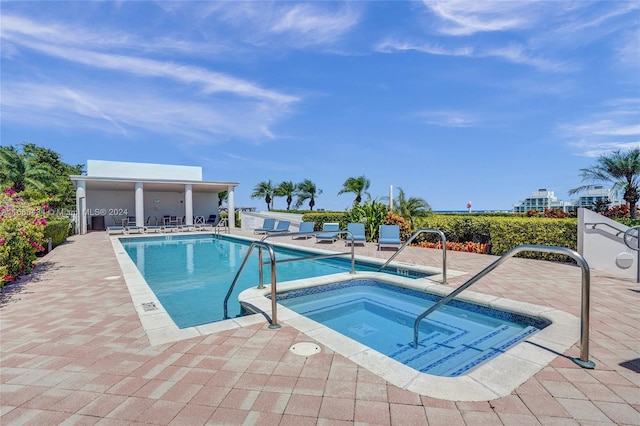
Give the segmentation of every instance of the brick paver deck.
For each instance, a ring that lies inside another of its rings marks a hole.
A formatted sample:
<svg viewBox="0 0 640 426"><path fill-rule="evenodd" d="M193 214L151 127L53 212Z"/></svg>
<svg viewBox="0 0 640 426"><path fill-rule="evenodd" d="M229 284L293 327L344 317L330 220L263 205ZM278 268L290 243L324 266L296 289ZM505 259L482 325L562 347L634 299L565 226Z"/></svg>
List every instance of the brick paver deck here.
<svg viewBox="0 0 640 426"><path fill-rule="evenodd" d="M1 329L0 380L0 423L4 425L91 424L216 424L281 425L332 424L456 425L601 424L640 425L640 285L605 271L592 270L591 358L597 365L595 370L580 369L566 357L579 355L579 346L574 346L506 397L484 402L460 402L431 399L398 388L323 346L321 353L304 359L287 351L293 343L312 339L286 325L278 330L269 330L266 323L151 347L134 308L111 245L105 232L76 236L41 259L35 274L8 288L0 298ZM574 266L513 258L477 283L472 291L558 308L580 316L580 269ZM448 252L448 268L474 274L496 258L489 256ZM436 250L409 248L398 257L405 262L440 267L442 254ZM387 258L392 251L378 252L372 244L356 250L363 255ZM342 243L318 244L312 238L295 244L342 249ZM449 279L452 286L464 282L468 275Z"/></svg>

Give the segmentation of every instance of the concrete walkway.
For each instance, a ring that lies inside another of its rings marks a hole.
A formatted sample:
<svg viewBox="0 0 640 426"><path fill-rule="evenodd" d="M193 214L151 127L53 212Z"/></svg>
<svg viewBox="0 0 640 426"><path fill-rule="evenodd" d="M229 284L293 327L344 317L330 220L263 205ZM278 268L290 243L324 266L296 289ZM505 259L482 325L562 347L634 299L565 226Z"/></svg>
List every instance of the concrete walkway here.
<svg viewBox="0 0 640 426"><path fill-rule="evenodd" d="M607 424L640 425L640 285L606 272L592 270L591 358L597 365L594 370L581 369L568 359L581 353L575 345L506 397L482 402L460 402L432 399L398 388L323 346L321 353L307 358L292 354L288 349L293 343L313 340L289 326L270 331L265 323L151 347L134 307L108 237L102 232L73 237L42 259L33 275L7 288L1 298L0 423L4 425L91 424L210 424L285 425L327 424L460 425L586 425ZM556 308L580 316L580 269L574 266L514 258L477 283L473 289L477 292ZM474 274L496 258L491 256L448 252L448 268ZM409 248L398 257L402 262L441 267L441 251ZM343 243L316 244L314 239L296 241L286 238L287 243L343 250ZM387 259L393 251L378 252L373 244L356 248L359 254ZM465 281L470 274L449 279L452 287Z"/></svg>

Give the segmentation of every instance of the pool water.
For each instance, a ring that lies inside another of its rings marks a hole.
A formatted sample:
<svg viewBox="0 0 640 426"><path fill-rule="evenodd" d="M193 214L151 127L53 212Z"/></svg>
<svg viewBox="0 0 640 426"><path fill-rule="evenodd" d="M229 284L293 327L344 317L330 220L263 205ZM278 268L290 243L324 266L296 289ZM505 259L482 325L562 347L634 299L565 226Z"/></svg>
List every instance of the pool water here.
<svg viewBox="0 0 640 426"><path fill-rule="evenodd" d="M250 242L227 236L217 236L208 234L172 236L121 238L120 242L158 299L179 328L184 328L224 320L223 307L223 300L250 246ZM278 264L277 269L278 282L314 277L350 271L350 259L326 259ZM230 317L241 315L240 305L237 301L239 292L258 285L258 251L254 250L229 300L228 311ZM277 260L307 256L308 252L285 249L274 247ZM377 266L356 261L356 271L375 271ZM265 265L263 270L265 285L270 281L270 265ZM382 272L402 274L406 276L407 270L388 269ZM409 277L421 277L426 275L411 271ZM269 260L265 252L264 262Z"/></svg>
<svg viewBox="0 0 640 426"><path fill-rule="evenodd" d="M533 318L455 300L436 311L420 322L417 350L413 346L414 321L416 317L438 301L439 297L422 292L394 286L371 280L352 280L347 282L287 292L278 295L278 303L322 324L418 371L434 375L454 377L464 374L487 360L495 357L528 336L547 326L548 322Z"/></svg>

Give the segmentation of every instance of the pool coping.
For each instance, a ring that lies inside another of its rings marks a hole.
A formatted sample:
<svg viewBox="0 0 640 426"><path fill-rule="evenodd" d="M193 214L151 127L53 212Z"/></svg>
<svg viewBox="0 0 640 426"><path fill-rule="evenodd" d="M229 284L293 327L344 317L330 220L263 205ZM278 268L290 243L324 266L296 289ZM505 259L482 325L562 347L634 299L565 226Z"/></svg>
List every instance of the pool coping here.
<svg viewBox="0 0 640 426"><path fill-rule="evenodd" d="M579 318L557 309L466 291L459 295L458 299L494 308L536 317L551 321L551 325L511 348L497 358L489 361L460 377L441 377L421 373L295 312L278 304L278 319L348 359L397 386L415 393L435 398L456 401L484 401L506 396L579 340ZM261 313L180 329L166 311L120 242L121 239L146 237L137 234L129 236L118 235L109 237L135 309L151 345L173 343L186 339L258 324L265 323L265 315ZM359 272L355 276L346 272L321 277L278 283L278 292L348 280L373 278L379 281L390 282L389 277L393 277L392 283L443 296L455 290L434 280L442 280L442 274L423 278L408 278L373 272ZM239 296L239 302L253 306L270 316L272 302L264 296L271 293L270 286L266 285L264 289L251 288L243 291ZM419 270L439 271L439 269L393 261L394 265L404 266ZM382 265L383 261L364 256L357 256L365 261ZM335 251L305 248L304 252L335 253ZM300 250L299 246L282 243L273 243L279 246ZM464 272L448 270L448 277L464 275ZM179 235L206 235L212 233L202 232L185 232ZM252 241L256 239L233 235L233 238Z"/></svg>
<svg viewBox="0 0 640 426"><path fill-rule="evenodd" d="M579 339L579 318L557 309L466 291L459 295L456 299L549 321L550 325L518 343L497 357L484 363L465 374L457 377L442 377L419 372L321 324L278 304L277 318L280 322L296 329L318 342L395 385L415 393L439 399L458 401L486 401L506 396L572 346ZM379 273L362 272L355 277L347 272L319 278L278 283L277 291L281 292L357 279L370 279L443 296L455 289L423 279L411 279ZM262 289L251 288L243 291L239 296L239 301L271 316L271 300L266 297L272 291L269 285Z"/></svg>

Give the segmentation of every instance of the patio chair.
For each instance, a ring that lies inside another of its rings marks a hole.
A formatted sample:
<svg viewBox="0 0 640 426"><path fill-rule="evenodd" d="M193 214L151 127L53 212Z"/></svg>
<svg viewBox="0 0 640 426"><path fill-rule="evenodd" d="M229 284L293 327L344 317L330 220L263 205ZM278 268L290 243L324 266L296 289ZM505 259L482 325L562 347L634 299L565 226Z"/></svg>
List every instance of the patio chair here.
<svg viewBox="0 0 640 426"><path fill-rule="evenodd" d="M290 221L284 221L280 220L282 221L278 221L277 226L272 230L267 231L268 234L277 233L284 233L289 231L290 223Z"/></svg>
<svg viewBox="0 0 640 426"><path fill-rule="evenodd" d="M339 231L339 223L324 223L322 228L323 233L316 234L316 243L323 241L328 241L332 243L336 241L339 237L339 233L336 231Z"/></svg>
<svg viewBox="0 0 640 426"><path fill-rule="evenodd" d="M401 247L402 243L400 239L400 231L398 225L380 225L379 229L378 250L385 247L397 248Z"/></svg>
<svg viewBox="0 0 640 426"><path fill-rule="evenodd" d="M269 232L267 231L271 231L274 230L276 219L274 218L265 218L263 222L263 223L262 227L254 229L254 234L265 234Z"/></svg>
<svg viewBox="0 0 640 426"><path fill-rule="evenodd" d="M135 233L143 233L144 231L144 227L140 227L136 225L136 217L134 216L127 216L127 218L123 220L124 224L124 234Z"/></svg>
<svg viewBox="0 0 640 426"><path fill-rule="evenodd" d="M312 236L310 233L315 232L314 231L314 222L301 222L299 226L298 234L299 233L309 233L310 234L305 235L296 235L292 236L292 239L304 238L307 239Z"/></svg>
<svg viewBox="0 0 640 426"><path fill-rule="evenodd" d="M358 243L364 245L366 241L365 232L365 227L363 223L348 223L347 230L351 232L351 234L346 234L345 245L357 244Z"/></svg>
<svg viewBox="0 0 640 426"><path fill-rule="evenodd" d="M154 216L149 216L146 221L145 227L144 228L144 232L159 232L161 231L161 227L158 223L158 218Z"/></svg>

